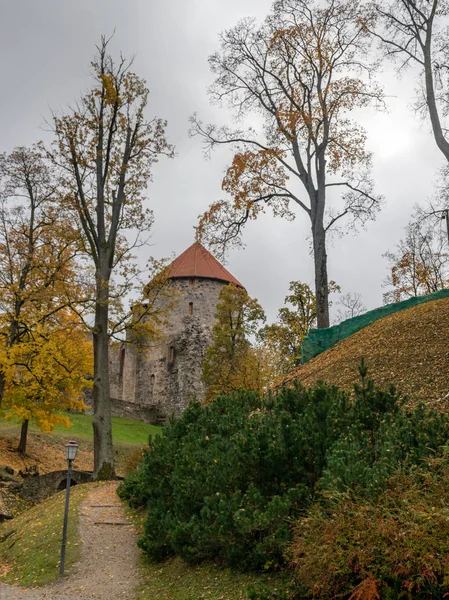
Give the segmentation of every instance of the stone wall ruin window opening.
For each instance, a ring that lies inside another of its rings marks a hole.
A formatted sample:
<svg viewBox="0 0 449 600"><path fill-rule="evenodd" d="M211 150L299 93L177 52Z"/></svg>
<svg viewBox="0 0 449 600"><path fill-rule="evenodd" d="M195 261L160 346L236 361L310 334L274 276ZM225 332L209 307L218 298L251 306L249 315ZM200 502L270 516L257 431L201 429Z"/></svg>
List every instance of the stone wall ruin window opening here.
<svg viewBox="0 0 449 600"><path fill-rule="evenodd" d="M124 366L125 360L125 347L123 344L120 346L119 355L119 377L123 377Z"/></svg>
<svg viewBox="0 0 449 600"><path fill-rule="evenodd" d="M152 396L154 391L155 377L155 376L153 373L150 377L150 395Z"/></svg>
<svg viewBox="0 0 449 600"><path fill-rule="evenodd" d="M169 362L170 364L173 363L174 359L174 346L172 345L170 345L169 350L169 354L168 352L169 358Z"/></svg>
<svg viewBox="0 0 449 600"><path fill-rule="evenodd" d="M189 311L188 313L191 317L193 314L193 302L189 302Z"/></svg>

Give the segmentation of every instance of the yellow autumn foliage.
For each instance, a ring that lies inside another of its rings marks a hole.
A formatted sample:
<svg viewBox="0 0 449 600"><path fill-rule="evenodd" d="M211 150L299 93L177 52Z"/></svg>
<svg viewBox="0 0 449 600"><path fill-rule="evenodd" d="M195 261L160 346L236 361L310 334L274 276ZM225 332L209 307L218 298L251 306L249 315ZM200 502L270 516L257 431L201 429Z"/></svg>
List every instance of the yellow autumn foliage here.
<svg viewBox="0 0 449 600"><path fill-rule="evenodd" d="M253 347L250 341L251 336L255 335L259 323L265 321L265 315L263 310L256 299L251 299L245 289L230 284L223 287L220 293L216 316L217 320L213 328L212 343L207 352L203 367L203 381L206 387L206 402L212 402L219 394L227 394L240 389L247 389L262 393L268 388L270 380L270 362L263 349Z"/></svg>
<svg viewBox="0 0 449 600"><path fill-rule="evenodd" d="M71 421L65 416L61 415L60 411L70 410L81 411L85 408L83 397L83 390L92 386L90 378L93 370L93 355L91 342L87 340L85 331L76 324L67 312L58 314L58 318L49 323L36 327L28 339L9 348L2 348L0 359L5 379L5 388L3 400L3 407L8 410L5 418L18 419L22 422L32 420L42 431L51 432L58 423L69 427Z"/></svg>

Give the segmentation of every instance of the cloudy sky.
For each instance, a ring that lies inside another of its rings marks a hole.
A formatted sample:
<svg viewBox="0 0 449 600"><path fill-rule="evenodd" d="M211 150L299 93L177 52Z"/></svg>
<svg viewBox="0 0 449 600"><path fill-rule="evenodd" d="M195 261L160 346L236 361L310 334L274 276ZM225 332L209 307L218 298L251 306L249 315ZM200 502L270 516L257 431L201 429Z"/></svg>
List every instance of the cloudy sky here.
<svg viewBox="0 0 449 600"><path fill-rule="evenodd" d="M206 88L213 81L206 58L218 48L218 34L247 15L262 19L269 9L272 0L126 0L1 0L0 43L2 93L0 97L0 152L48 138L43 126L52 109L62 109L75 100L90 84L89 64L101 35L116 32L110 48L113 54L135 55L134 71L147 80L150 91L149 117L155 115L168 119L168 139L176 146L177 156L173 161L163 160L155 168L153 181L148 190L149 203L156 214L150 252L157 257L180 253L193 242L193 229L198 217L210 203L222 197L221 180L230 155L225 151L215 152L210 161L204 159L199 140L188 138L188 118L195 111L206 122L224 123L230 116L210 105ZM368 309L382 304L382 283L387 273L387 264L382 254L399 240L416 202L425 201L432 193L438 169L443 164L427 124L413 114L415 80L412 73L400 81L388 65L380 76L388 96L388 113L364 112L362 121L368 131L368 146L374 153L374 172L377 188L387 199L383 211L364 231L337 239L329 249L329 275L347 292L360 292ZM275 220L268 216L248 226L245 235L246 249L232 251L227 267L263 305L270 319L274 319L292 280L313 283L312 260L309 253L308 222L299 211L294 222Z"/></svg>

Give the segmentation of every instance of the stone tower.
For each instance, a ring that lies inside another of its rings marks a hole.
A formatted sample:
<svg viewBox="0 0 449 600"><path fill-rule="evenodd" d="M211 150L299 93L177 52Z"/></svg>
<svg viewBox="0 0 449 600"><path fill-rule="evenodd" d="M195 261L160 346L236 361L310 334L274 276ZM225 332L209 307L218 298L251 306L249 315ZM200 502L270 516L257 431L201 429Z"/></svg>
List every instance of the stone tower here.
<svg viewBox="0 0 449 600"><path fill-rule="evenodd" d="M154 423L163 423L172 415L180 415L194 397L202 401L204 390L201 380L202 366L206 352L210 344L219 294L224 285L231 283L243 287L200 243L194 243L170 264L169 285L173 287L176 294L176 304L167 319L161 342L149 344L144 351L137 352L132 343L122 344L118 353L111 357L111 397L113 414L137 418Z"/></svg>

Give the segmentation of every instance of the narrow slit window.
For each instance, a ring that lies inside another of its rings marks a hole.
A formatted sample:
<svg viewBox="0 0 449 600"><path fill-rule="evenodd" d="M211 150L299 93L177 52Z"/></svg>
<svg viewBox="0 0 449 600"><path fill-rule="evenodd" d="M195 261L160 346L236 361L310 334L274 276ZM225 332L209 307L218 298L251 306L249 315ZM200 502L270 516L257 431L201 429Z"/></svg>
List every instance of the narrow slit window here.
<svg viewBox="0 0 449 600"><path fill-rule="evenodd" d="M153 373L150 377L150 393L152 394L154 390L155 375Z"/></svg>
<svg viewBox="0 0 449 600"><path fill-rule="evenodd" d="M123 347L121 347L119 353L119 376L121 377L123 376L125 357L125 348Z"/></svg>
<svg viewBox="0 0 449 600"><path fill-rule="evenodd" d="M171 364L174 360L174 347L173 345L169 347L169 361Z"/></svg>
<svg viewBox="0 0 449 600"><path fill-rule="evenodd" d="M189 313L188 313L190 316L193 315L193 302L190 302L189 305Z"/></svg>

